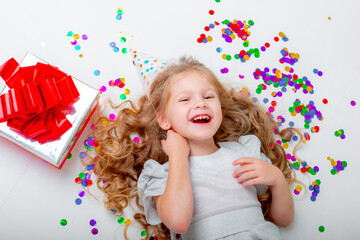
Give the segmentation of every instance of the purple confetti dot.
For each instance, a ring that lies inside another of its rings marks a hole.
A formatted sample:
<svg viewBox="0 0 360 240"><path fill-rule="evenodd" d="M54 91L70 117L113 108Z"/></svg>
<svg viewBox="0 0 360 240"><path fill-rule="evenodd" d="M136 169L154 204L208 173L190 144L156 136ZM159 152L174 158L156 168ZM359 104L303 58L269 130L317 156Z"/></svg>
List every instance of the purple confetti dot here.
<svg viewBox="0 0 360 240"><path fill-rule="evenodd" d="M89 220L91 221L89 222L91 226L95 226L96 224L96 220L92 219L93 220Z"/></svg>
<svg viewBox="0 0 360 240"><path fill-rule="evenodd" d="M80 191L78 195L81 197L84 197L85 195L85 191Z"/></svg>
<svg viewBox="0 0 360 240"><path fill-rule="evenodd" d="M323 75L322 71L319 71L318 74L318 76L322 76Z"/></svg>
<svg viewBox="0 0 360 240"><path fill-rule="evenodd" d="M86 34L83 34L82 37L83 40L87 40L88 38Z"/></svg>

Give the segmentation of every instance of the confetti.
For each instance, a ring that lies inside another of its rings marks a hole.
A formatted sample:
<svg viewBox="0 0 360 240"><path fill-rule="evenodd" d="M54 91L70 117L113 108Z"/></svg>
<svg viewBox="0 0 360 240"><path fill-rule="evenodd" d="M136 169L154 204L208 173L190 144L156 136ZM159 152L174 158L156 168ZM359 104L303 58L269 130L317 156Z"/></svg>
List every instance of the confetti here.
<svg viewBox="0 0 360 240"><path fill-rule="evenodd" d="M92 219L91 219L89 223L91 226L95 226L96 224L96 220Z"/></svg>
<svg viewBox="0 0 360 240"><path fill-rule="evenodd" d="M351 106L355 106L356 104L356 103L353 99L350 103Z"/></svg>
<svg viewBox="0 0 360 240"><path fill-rule="evenodd" d="M66 219L62 219L60 222L60 223L62 226L66 226L67 224L67 220Z"/></svg>
<svg viewBox="0 0 360 240"><path fill-rule="evenodd" d="M341 160L335 161L331 157L327 157L327 160L329 160L331 164L332 168L333 167L330 171L332 175L338 174L340 171L344 171L347 166L347 162L345 161L339 161Z"/></svg>
<svg viewBox="0 0 360 240"><path fill-rule="evenodd" d="M321 181L318 179L315 181L310 185L309 186L309 190L312 191L312 196L311 194L310 200L314 202L317 198L319 193L320 193L320 187Z"/></svg>
<svg viewBox="0 0 360 240"><path fill-rule="evenodd" d="M325 231L325 227L323 226L319 226L318 230L320 231L318 232L324 232Z"/></svg>
<svg viewBox="0 0 360 240"><path fill-rule="evenodd" d="M98 229L97 228L93 228L91 231L93 235L97 235L98 233Z"/></svg>
<svg viewBox="0 0 360 240"><path fill-rule="evenodd" d="M336 137L340 137L341 139L345 139L345 134L343 129L340 129L336 131L335 130L334 134Z"/></svg>

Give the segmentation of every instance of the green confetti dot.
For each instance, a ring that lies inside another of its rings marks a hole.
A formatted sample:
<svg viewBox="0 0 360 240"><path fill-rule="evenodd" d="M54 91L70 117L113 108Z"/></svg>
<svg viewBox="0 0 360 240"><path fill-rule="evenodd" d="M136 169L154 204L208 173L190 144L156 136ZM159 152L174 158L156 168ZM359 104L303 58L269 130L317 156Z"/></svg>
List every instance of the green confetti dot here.
<svg viewBox="0 0 360 240"><path fill-rule="evenodd" d="M261 89L257 88L259 89L256 89L256 93L259 94L261 94L262 90L261 92Z"/></svg>
<svg viewBox="0 0 360 240"><path fill-rule="evenodd" d="M121 100L125 100L126 99L126 95L125 94L121 94L120 97Z"/></svg>
<svg viewBox="0 0 360 240"><path fill-rule="evenodd" d="M309 173L313 175L317 174L316 173L313 168L309 168Z"/></svg>
<svg viewBox="0 0 360 240"><path fill-rule="evenodd" d="M276 82L272 85L276 88L280 87L279 86L279 83L277 82Z"/></svg>
<svg viewBox="0 0 360 240"><path fill-rule="evenodd" d="M69 153L67 157L67 159L70 159L72 157L72 153Z"/></svg>
<svg viewBox="0 0 360 240"><path fill-rule="evenodd" d="M239 54L235 54L234 57L235 59L239 59L239 57L240 59Z"/></svg>
<svg viewBox="0 0 360 240"><path fill-rule="evenodd" d="M309 127L311 126L307 123L303 125L305 126L304 127L307 129L311 128Z"/></svg>
<svg viewBox="0 0 360 240"><path fill-rule="evenodd" d="M289 112L291 113L295 111L296 110L292 107L289 107Z"/></svg>
<svg viewBox="0 0 360 240"><path fill-rule="evenodd" d="M345 161L343 161L342 164L343 167L346 167L347 166L347 162Z"/></svg>
<svg viewBox="0 0 360 240"><path fill-rule="evenodd" d="M119 217L118 220L119 225L120 224L124 223L124 218L123 217Z"/></svg>
<svg viewBox="0 0 360 240"><path fill-rule="evenodd" d="M142 231L141 234L141 236L146 236L147 234L147 232L146 231Z"/></svg>
<svg viewBox="0 0 360 240"><path fill-rule="evenodd" d="M249 43L248 42L244 42L243 45L244 47L248 47L249 45Z"/></svg>
<svg viewBox="0 0 360 240"><path fill-rule="evenodd" d="M229 55L227 55L226 58L226 60L229 60L227 61L231 60L232 57Z"/></svg>
<svg viewBox="0 0 360 240"><path fill-rule="evenodd" d="M127 48L122 48L122 53L126 54L128 52Z"/></svg>
<svg viewBox="0 0 360 240"><path fill-rule="evenodd" d="M120 40L120 42L125 43L126 42L126 38L125 37L121 37Z"/></svg>
<svg viewBox="0 0 360 240"><path fill-rule="evenodd" d="M79 174L79 178L81 179L85 179L86 174L82 172Z"/></svg>
<svg viewBox="0 0 360 240"><path fill-rule="evenodd" d="M321 181L318 179L317 178L315 182L319 185L321 184Z"/></svg>
<svg viewBox="0 0 360 240"><path fill-rule="evenodd" d="M221 1L219 0L215 0L215 2L219 3Z"/></svg>
<svg viewBox="0 0 360 240"><path fill-rule="evenodd" d="M259 52L255 52L254 56L256 57L254 58L259 58L260 57L260 53Z"/></svg>
<svg viewBox="0 0 360 240"><path fill-rule="evenodd" d="M253 26L254 24L253 20L249 20L248 23L250 26Z"/></svg>
<svg viewBox="0 0 360 240"><path fill-rule="evenodd" d="M330 171L332 175L335 175L336 173L337 172L333 169L330 170L332 171Z"/></svg>
<svg viewBox="0 0 360 240"><path fill-rule="evenodd" d="M325 227L323 226L319 226L319 228L318 228L320 232L324 232L325 231Z"/></svg>
<svg viewBox="0 0 360 240"><path fill-rule="evenodd" d="M62 226L66 226L67 224L67 220L66 219L62 219L60 222L60 223Z"/></svg>
<svg viewBox="0 0 360 240"><path fill-rule="evenodd" d="M339 135L338 131L334 131L336 132L334 133L337 138Z"/></svg>

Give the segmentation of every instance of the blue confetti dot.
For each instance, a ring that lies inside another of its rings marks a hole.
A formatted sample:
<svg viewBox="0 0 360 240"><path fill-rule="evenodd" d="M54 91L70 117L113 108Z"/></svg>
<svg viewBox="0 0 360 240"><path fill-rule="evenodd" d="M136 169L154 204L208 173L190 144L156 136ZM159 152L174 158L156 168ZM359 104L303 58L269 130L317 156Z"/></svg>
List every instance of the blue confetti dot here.
<svg viewBox="0 0 360 240"><path fill-rule="evenodd" d="M268 98L264 98L263 101L265 104L270 100Z"/></svg>
<svg viewBox="0 0 360 240"><path fill-rule="evenodd" d="M80 205L82 202L83 201L79 198L78 197L75 201L76 205Z"/></svg>
<svg viewBox="0 0 360 240"><path fill-rule="evenodd" d="M314 201L312 202L316 201L316 197L315 196L312 196L310 197L311 201Z"/></svg>
<svg viewBox="0 0 360 240"><path fill-rule="evenodd" d="M81 181L81 185L85 187L88 185L86 184L88 184L86 179L84 179Z"/></svg>
<svg viewBox="0 0 360 240"><path fill-rule="evenodd" d="M316 75L318 72L318 71L315 67L315 69L313 69L313 71Z"/></svg>
<svg viewBox="0 0 360 240"><path fill-rule="evenodd" d="M80 158L82 159L86 158L86 153L85 152L81 152L79 155Z"/></svg>
<svg viewBox="0 0 360 240"><path fill-rule="evenodd" d="M289 123L289 127L294 127L294 122L290 121Z"/></svg>
<svg viewBox="0 0 360 240"><path fill-rule="evenodd" d="M81 48L81 46L79 45L75 45L75 50L80 50Z"/></svg>
<svg viewBox="0 0 360 240"><path fill-rule="evenodd" d="M122 18L122 16L121 15L117 15L116 18L117 20L121 20Z"/></svg>
<svg viewBox="0 0 360 240"><path fill-rule="evenodd" d="M115 52L119 52L119 48L118 47L114 47L113 50Z"/></svg>
<svg viewBox="0 0 360 240"><path fill-rule="evenodd" d="M116 45L116 43L115 42L111 42L110 45L110 47L115 47Z"/></svg>
<svg viewBox="0 0 360 240"><path fill-rule="evenodd" d="M95 76L99 76L100 75L100 71L99 70L95 70L94 73Z"/></svg>
<svg viewBox="0 0 360 240"><path fill-rule="evenodd" d="M219 47L215 50L219 53L223 52L222 51L222 48Z"/></svg>
<svg viewBox="0 0 360 240"><path fill-rule="evenodd" d="M215 25L211 23L209 26L211 29L215 27Z"/></svg>

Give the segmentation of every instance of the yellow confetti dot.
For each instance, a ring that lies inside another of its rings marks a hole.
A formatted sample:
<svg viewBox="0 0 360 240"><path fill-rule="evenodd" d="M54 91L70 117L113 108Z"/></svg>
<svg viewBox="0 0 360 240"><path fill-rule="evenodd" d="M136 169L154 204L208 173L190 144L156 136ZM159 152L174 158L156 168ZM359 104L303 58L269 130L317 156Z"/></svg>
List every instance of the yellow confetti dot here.
<svg viewBox="0 0 360 240"><path fill-rule="evenodd" d="M290 71L290 67L288 66L286 66L285 69L285 71L289 72Z"/></svg>
<svg viewBox="0 0 360 240"><path fill-rule="evenodd" d="M332 166L336 166L337 164L332 158L331 160L331 164Z"/></svg>
<svg viewBox="0 0 360 240"><path fill-rule="evenodd" d="M74 39L79 39L80 36L78 34L74 34L76 35L73 35Z"/></svg>
<svg viewBox="0 0 360 240"><path fill-rule="evenodd" d="M236 38L234 34L230 35L231 39L234 40Z"/></svg>
<svg viewBox="0 0 360 240"><path fill-rule="evenodd" d="M288 143L284 143L283 146L283 148L287 149L289 146L289 144Z"/></svg>
<svg viewBox="0 0 360 240"><path fill-rule="evenodd" d="M125 219L124 223L126 224L124 225L130 225L131 224L131 220L129 219Z"/></svg>
<svg viewBox="0 0 360 240"><path fill-rule="evenodd" d="M124 92L124 94L129 95L130 94L130 90L129 89L125 89Z"/></svg>
<svg viewBox="0 0 360 240"><path fill-rule="evenodd" d="M130 39L133 40L134 38L134 36L130 36Z"/></svg>
<svg viewBox="0 0 360 240"><path fill-rule="evenodd" d="M249 60L249 56L247 55L245 55L244 58L244 60L247 60L245 61Z"/></svg>
<svg viewBox="0 0 360 240"><path fill-rule="evenodd" d="M243 28L244 30L248 30L249 26L250 25L244 25Z"/></svg>
<svg viewBox="0 0 360 240"><path fill-rule="evenodd" d="M79 54L79 57L82 58L83 56L83 54Z"/></svg>
<svg viewBox="0 0 360 240"><path fill-rule="evenodd" d="M308 142L305 140L303 140L303 144L306 144Z"/></svg>
<svg viewBox="0 0 360 240"><path fill-rule="evenodd" d="M212 42L213 38L210 36L207 37L208 42Z"/></svg>
<svg viewBox="0 0 360 240"><path fill-rule="evenodd" d="M331 20L331 17L328 17L328 20Z"/></svg>
<svg viewBox="0 0 360 240"><path fill-rule="evenodd" d="M226 60L224 59L226 59L226 54L222 54L222 59Z"/></svg>
<svg viewBox="0 0 360 240"><path fill-rule="evenodd" d="M312 90L312 87L310 86L309 86L305 89L309 92L313 91Z"/></svg>
<svg viewBox="0 0 360 240"><path fill-rule="evenodd" d="M105 119L102 121L103 125L107 125L108 123L108 119Z"/></svg>
<svg viewBox="0 0 360 240"><path fill-rule="evenodd" d="M125 78L122 78L120 79L122 83L125 83Z"/></svg>
<svg viewBox="0 0 360 240"><path fill-rule="evenodd" d="M285 37L285 34L283 32L279 32L279 36L281 37Z"/></svg>
<svg viewBox="0 0 360 240"><path fill-rule="evenodd" d="M295 189L299 192L302 190L302 186L301 185L297 185Z"/></svg>
<svg viewBox="0 0 360 240"><path fill-rule="evenodd" d="M332 159L328 156L327 159L328 160Z"/></svg>

